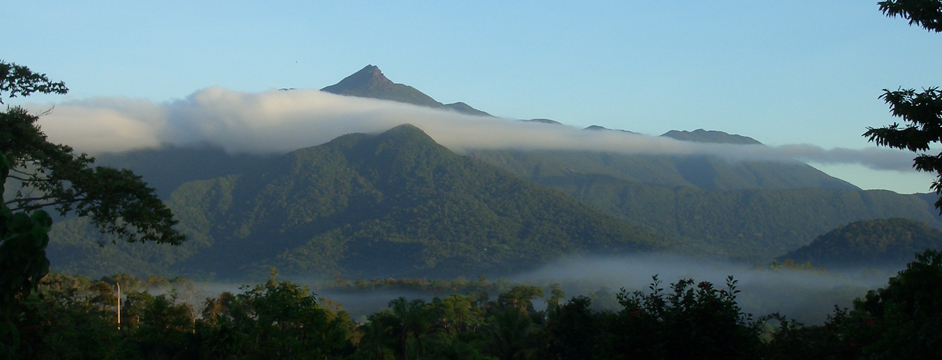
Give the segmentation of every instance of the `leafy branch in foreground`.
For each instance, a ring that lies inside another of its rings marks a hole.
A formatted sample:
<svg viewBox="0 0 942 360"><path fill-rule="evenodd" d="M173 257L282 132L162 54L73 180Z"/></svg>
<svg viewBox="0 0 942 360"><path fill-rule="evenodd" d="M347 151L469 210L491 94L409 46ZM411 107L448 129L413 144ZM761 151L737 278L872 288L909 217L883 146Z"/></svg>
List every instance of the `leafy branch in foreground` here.
<svg viewBox="0 0 942 360"><path fill-rule="evenodd" d="M30 211L52 207L63 216L69 213L90 217L91 221L101 232L114 235L130 242L149 241L178 245L186 238L172 227L177 223L170 211L157 196L156 192L130 170L102 167L93 167L94 159L86 154L76 154L70 146L49 142L37 123L39 116L31 114L21 107L13 106L0 114L0 152L5 153L10 162L10 173L3 179L16 181L19 189L12 198L2 201L12 211ZM0 61L0 98L33 93L63 93L67 91L63 83L50 82L44 74L35 74L26 67Z"/></svg>
<svg viewBox="0 0 942 360"><path fill-rule="evenodd" d="M897 123L881 128L868 127L863 136L880 146L884 146L916 152L913 167L920 171L935 172L938 176L929 187L942 196L942 152L936 155L927 154L932 144L942 142L942 94L937 87L931 87L918 93L913 89L899 89L895 91L884 89L884 93L880 96L890 107L891 115L901 118L906 122L905 127ZM878 2L879 8L886 16L893 17L899 16L909 20L909 25L916 24L932 32L942 32L942 0L889 0ZM934 204L942 213L942 197Z"/></svg>
<svg viewBox="0 0 942 360"><path fill-rule="evenodd" d="M33 92L48 93L65 94L68 90L63 82L51 82L45 74L41 74L33 73L28 67L6 62L0 60L0 95L5 93L8 97L13 98L19 96L28 96ZM3 104L2 98L0 98L0 104Z"/></svg>
<svg viewBox="0 0 942 360"><path fill-rule="evenodd" d="M929 31L942 32L942 2L934 0L890 0L878 2L879 8L886 16L893 17L899 16L908 20L910 25L917 24Z"/></svg>

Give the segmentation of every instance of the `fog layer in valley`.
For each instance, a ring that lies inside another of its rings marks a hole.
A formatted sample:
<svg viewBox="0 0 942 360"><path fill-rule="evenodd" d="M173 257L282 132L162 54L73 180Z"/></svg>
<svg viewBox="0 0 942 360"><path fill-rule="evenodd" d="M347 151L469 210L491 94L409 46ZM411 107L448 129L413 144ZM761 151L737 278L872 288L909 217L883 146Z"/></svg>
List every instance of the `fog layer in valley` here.
<svg viewBox="0 0 942 360"><path fill-rule="evenodd" d="M818 146L795 144L770 147L755 145L704 144L616 131L586 131L566 126L467 115L389 101L336 95L315 90L272 91L261 93L246 93L213 87L200 90L183 99L161 103L117 97L68 102L55 105L30 104L26 107L36 113L52 110L40 118L42 129L52 141L69 144L80 151L94 154L160 147L165 144L184 146L191 144L208 143L220 146L230 153L281 153L321 144L348 133L377 133L407 122L419 127L439 143L457 152L467 149L553 149L599 151L629 154L714 155L732 161L743 160L808 161L823 164L858 164L877 170L911 171L911 153L883 148L871 148L860 150L842 148L824 149Z"/></svg>
<svg viewBox="0 0 942 360"><path fill-rule="evenodd" d="M512 281L539 284L560 282L568 297L578 294L589 294L603 288L614 294L624 288L630 292L640 290L648 294L653 275L657 275L665 292L670 292L670 284L686 278L698 281L710 281L717 289L725 289L727 277L731 275L737 282L738 302L745 312L758 316L778 312L809 324L822 323L832 313L834 306L851 307L852 299L865 296L867 290L885 286L889 278L899 270L851 269L836 272L790 269L786 268L770 269L768 264L760 265L691 258L672 254L641 254L627 257L603 257L569 258L543 267L537 270L512 277Z"/></svg>
<svg viewBox="0 0 942 360"><path fill-rule="evenodd" d="M548 296L548 286L559 282L568 299L580 295L593 299L593 308L597 310L619 310L616 296L623 288L629 292L640 291L649 293L653 275L657 275L665 292L671 292L670 284L682 279L712 282L717 289L725 289L727 277L731 275L737 281L736 288L741 291L736 298L743 311L757 317L777 312L809 325L822 323L836 306L852 308L852 299L865 297L866 291L886 286L889 277L894 276L899 269L847 269L837 272L781 268L771 269L767 265L759 265L692 258L669 254L640 254L635 256L611 257L573 257L549 264L533 271L510 277L509 285L524 284L540 286ZM445 297L448 293L436 295L408 290L387 289L371 291L344 291L327 287L319 289L314 284L315 292L340 304L356 318L385 309L389 301L401 296L410 299L421 298L429 302L433 296ZM546 309L545 299L534 299L535 309ZM496 300L499 293L489 293L490 300Z"/></svg>

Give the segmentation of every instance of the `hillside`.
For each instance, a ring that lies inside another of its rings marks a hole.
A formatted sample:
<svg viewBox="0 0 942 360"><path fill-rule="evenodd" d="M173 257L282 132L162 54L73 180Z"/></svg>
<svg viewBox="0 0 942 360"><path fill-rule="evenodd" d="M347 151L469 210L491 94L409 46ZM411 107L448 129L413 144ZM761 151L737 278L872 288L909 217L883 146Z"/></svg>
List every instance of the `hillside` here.
<svg viewBox="0 0 942 360"><path fill-rule="evenodd" d="M705 254L762 261L808 244L818 235L850 222L891 217L899 217L926 222L932 227L942 227L942 223L932 206L936 195L901 195L884 191L864 191L801 162L731 162L708 156L662 156L570 151L477 150L466 153L471 157L510 172L526 180L561 191L623 221L644 226L666 236L684 240L686 248ZM247 176L264 171L277 175L270 165L284 160L276 156L228 155L219 149L204 146L189 148L170 147L101 156L102 164L131 168L156 187L163 198L170 199L170 194L184 183L201 180L185 186L183 193L209 192L214 196L231 197L236 185L244 186ZM435 107L444 106L416 89L389 81L375 65L368 67L323 90L347 95L373 97ZM761 145L757 140L744 136L699 129L694 131L671 131L661 136L686 141ZM181 252L188 254L208 245L219 235L211 235L208 227L191 227L193 249ZM151 263L175 264L187 256L149 253L128 258L149 258ZM184 217L204 218L206 209L195 212L181 204ZM596 126L588 129L599 131L619 131ZM95 247L89 253L114 251ZM546 119L528 120L543 123L559 123ZM131 248L121 250L124 257L128 251L149 251ZM138 266L151 266L142 261Z"/></svg>
<svg viewBox="0 0 942 360"><path fill-rule="evenodd" d="M829 188L858 190L852 184L830 176L806 164L798 162L731 162L708 156L695 156L642 155L560 150L534 151L512 150L475 150L469 152L470 156L515 173L527 179L542 183L569 182L578 180L590 182L597 177L671 187L691 187L709 190L775 189Z"/></svg>
<svg viewBox="0 0 942 360"><path fill-rule="evenodd" d="M942 249L942 232L929 226L925 223L906 219L895 218L853 222L818 237L811 243L780 257L779 260L791 259L798 263L811 262L812 266L830 268L853 268L866 267L881 268L885 267L897 269L914 260L914 255L928 249Z"/></svg>
<svg viewBox="0 0 942 360"><path fill-rule="evenodd" d="M336 84L324 87L321 91L342 95L389 100L428 107L449 109L465 114L483 116L491 116L462 102L447 104L441 103L411 86L395 83L385 77L380 69L373 65L368 65L359 71L345 78Z"/></svg>
<svg viewBox="0 0 942 360"><path fill-rule="evenodd" d="M270 155L240 154L229 154L219 147L206 144L200 144L186 147L169 145L156 149L133 150L121 153L109 153L96 156L96 163L103 166L130 169L145 179L149 185L155 188L162 199L167 199L174 190L185 182L209 179L248 172L265 163L271 161L278 156Z"/></svg>
<svg viewBox="0 0 942 360"><path fill-rule="evenodd" d="M178 249L141 250L132 246L111 247L111 256L118 256L123 267L147 266L181 273L236 277L240 274L264 275L271 265L287 275L329 276L337 274L362 277L407 275L472 276L481 273L504 273L528 268L563 256L593 253L613 254L678 247L675 243L640 227L631 226L566 195L526 181L478 161L450 152L413 126L403 125L378 135L350 134L323 145L296 151L246 174L186 183L173 192L168 203L193 239ZM49 256L57 270L94 274L104 272L109 260L96 256L82 259L78 238L84 236L78 223L66 222L57 227L56 240L50 246Z"/></svg>
<svg viewBox="0 0 942 360"><path fill-rule="evenodd" d="M902 195L887 191L864 191L802 163L731 163L705 157L640 156L568 151L545 152L529 151L474 151L471 156L514 173L524 178L561 191L629 222L644 225L668 237L682 239L693 246L700 246L713 254L755 261L762 261L810 243L816 236L852 221L899 217L928 222L935 227L942 227L942 222L929 201L918 195Z"/></svg>

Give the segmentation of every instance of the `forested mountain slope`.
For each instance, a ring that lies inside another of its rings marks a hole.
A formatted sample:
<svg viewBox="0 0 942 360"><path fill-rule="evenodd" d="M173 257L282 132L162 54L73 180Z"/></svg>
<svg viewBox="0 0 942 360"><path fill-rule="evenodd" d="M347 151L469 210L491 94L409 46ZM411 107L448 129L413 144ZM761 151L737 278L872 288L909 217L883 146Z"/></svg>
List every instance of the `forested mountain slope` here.
<svg viewBox="0 0 942 360"><path fill-rule="evenodd" d="M220 147L208 144L197 144L189 146L180 146L168 145L155 149L134 150L120 153L108 153L96 156L96 163L106 166L130 169L147 181L149 185L155 188L162 199L167 199L176 188L189 181L202 180L249 172L262 165L276 159L278 155L234 154L227 153Z"/></svg>
<svg viewBox="0 0 942 360"><path fill-rule="evenodd" d="M113 247L117 261L95 256L80 259L75 255L83 253L75 238L81 235L81 225L70 221L60 226L50 249L50 257L59 269L92 274L104 270L97 268L111 260L188 274L206 274L234 278L244 274L265 274L269 266L276 266L281 273L317 276L340 274L365 277L425 274L473 276L479 272L501 273L523 269L567 255L594 253L612 254L673 248L681 246L646 229L630 225L559 192L537 185L475 160L451 152L411 125L403 125L378 135L354 134L343 136L323 145L295 151L249 173L186 183L173 192L168 203L192 239L179 249L157 249L145 254L129 246Z"/></svg>
<svg viewBox="0 0 942 360"><path fill-rule="evenodd" d="M666 236L683 239L689 243L704 246L717 255L757 261L771 258L809 243L817 236L852 221L897 217L927 222L936 228L942 226L940 219L932 205L919 195L902 195L887 191L863 191L803 164L763 163L732 163L710 158L625 155L583 152L474 151L470 156L515 173L524 178L564 192L630 222L644 225ZM684 168L692 162L700 165Z"/></svg>
<svg viewBox="0 0 942 360"><path fill-rule="evenodd" d="M715 157L694 155L689 156L645 155L562 150L546 151L511 150L474 150L469 152L470 156L512 172L527 179L539 182L549 178L557 179L566 178L591 182L591 175L654 185L673 187L677 186L698 188L708 190L768 189L795 189L810 188L859 189L845 181L832 177L808 165L798 162L730 162Z"/></svg>

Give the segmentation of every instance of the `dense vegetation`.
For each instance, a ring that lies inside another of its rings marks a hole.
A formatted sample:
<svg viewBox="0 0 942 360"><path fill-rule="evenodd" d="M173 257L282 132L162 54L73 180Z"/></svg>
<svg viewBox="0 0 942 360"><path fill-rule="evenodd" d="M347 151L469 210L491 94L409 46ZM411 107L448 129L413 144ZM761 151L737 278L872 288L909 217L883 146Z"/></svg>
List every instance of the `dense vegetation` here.
<svg viewBox="0 0 942 360"><path fill-rule="evenodd" d="M835 180L804 164L761 163L728 163L722 160L700 157L635 156L580 152L475 151L475 158L510 171L524 178L561 191L627 221L644 225L662 234L702 248L705 252L756 261L769 259L809 243L817 236L853 221L900 217L930 223L934 228L942 225L929 200L915 195L901 195L886 191L866 191L846 188Z"/></svg>
<svg viewBox="0 0 942 360"><path fill-rule="evenodd" d="M195 302L184 294L190 283L184 279L164 280L153 276L144 282L125 275L91 281L86 278L50 275L44 278L38 292L18 300L3 347L7 358L186 359L204 358L451 359L575 359L681 358L780 359L805 358L930 358L942 350L941 289L936 285L942 281L942 253L926 250L886 285L855 301L853 309L836 309L823 325L806 326L775 314L759 317L743 313L736 300L740 293L732 276L723 287L683 278L665 287L656 277L647 291L620 291L616 311L594 311L591 299L579 295L566 300L561 289L516 284L494 298L473 293L448 295L430 300L399 298L389 300L388 309L370 314L364 322L353 321L339 304L318 297L307 288L287 281L278 281L273 270L269 281ZM123 287L119 327L114 283ZM154 295L141 289L171 285L175 290ZM547 310L535 310L534 301L544 297Z"/></svg>
<svg viewBox="0 0 942 360"><path fill-rule="evenodd" d="M791 259L798 263L809 262L815 265L829 268L856 267L896 267L905 264L913 253L928 249L942 249L942 232L929 227L927 224L906 219L880 219L876 220L855 222L841 227L819 237L810 244L784 255L780 259Z"/></svg>
<svg viewBox="0 0 942 360"><path fill-rule="evenodd" d="M81 219L66 222L55 228L50 254L59 270L97 275L118 271L141 273L204 275L215 272L218 277L262 276L272 264L289 274L328 277L339 274L361 277L431 274L440 277L517 271L567 255L594 253L613 254L678 247L675 243L641 227L632 226L561 193L518 178L503 171L447 150L414 126L404 125L378 135L350 134L320 146L295 151L247 174L186 183L174 192L168 202L190 239L185 245L172 249L120 246L103 251L89 247Z"/></svg>

